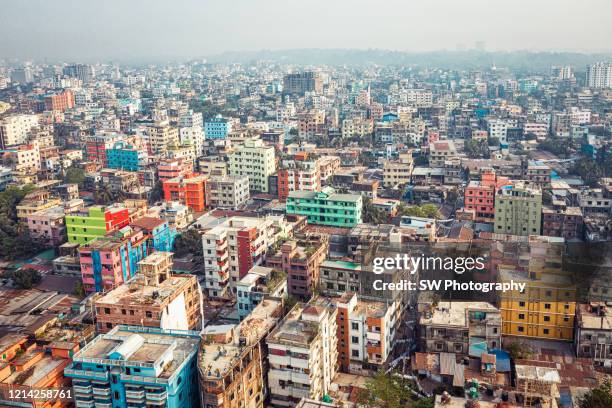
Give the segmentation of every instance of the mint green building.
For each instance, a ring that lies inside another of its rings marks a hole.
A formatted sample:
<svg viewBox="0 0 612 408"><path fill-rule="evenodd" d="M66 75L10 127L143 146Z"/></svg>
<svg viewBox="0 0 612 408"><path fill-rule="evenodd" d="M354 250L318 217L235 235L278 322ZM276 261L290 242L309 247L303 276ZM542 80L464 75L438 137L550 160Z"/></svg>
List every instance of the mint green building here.
<svg viewBox="0 0 612 408"><path fill-rule="evenodd" d="M290 192L286 202L286 213L306 216L309 224L348 228L353 227L362 222L362 196L354 194L335 194L332 189L328 189L320 192L308 191L296 191Z"/></svg>

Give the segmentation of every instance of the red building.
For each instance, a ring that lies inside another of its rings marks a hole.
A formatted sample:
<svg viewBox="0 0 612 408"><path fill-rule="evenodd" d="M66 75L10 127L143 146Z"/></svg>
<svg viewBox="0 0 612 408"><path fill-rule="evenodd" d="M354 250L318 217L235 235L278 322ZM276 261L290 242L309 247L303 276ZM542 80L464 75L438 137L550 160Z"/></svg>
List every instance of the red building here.
<svg viewBox="0 0 612 408"><path fill-rule="evenodd" d="M163 182L170 179L182 176L186 176L190 175L193 171L193 163L188 160L180 159L164 159L159 162L157 167L159 180Z"/></svg>
<svg viewBox="0 0 612 408"><path fill-rule="evenodd" d="M205 193L206 177L201 175L192 174L183 177L181 176L170 179L163 182L164 200L167 201L177 201L189 207L195 212L203 212L205 208Z"/></svg>
<svg viewBox="0 0 612 408"><path fill-rule="evenodd" d="M45 110L52 111L63 111L74 108L75 104L74 93L70 90L65 90L62 92L45 96L44 101Z"/></svg>
<svg viewBox="0 0 612 408"><path fill-rule="evenodd" d="M465 189L464 204L465 209L474 212L474 220L478 222L493 222L495 213L495 191L502 186L510 184L509 180L504 177L497 177L493 171L483 173L480 181L471 181Z"/></svg>
<svg viewBox="0 0 612 408"><path fill-rule="evenodd" d="M116 142L123 139L123 135L116 133L103 133L99 134L95 134L88 137L86 141L86 151L88 160L95 161L105 166L107 165L106 154L106 149L111 149Z"/></svg>

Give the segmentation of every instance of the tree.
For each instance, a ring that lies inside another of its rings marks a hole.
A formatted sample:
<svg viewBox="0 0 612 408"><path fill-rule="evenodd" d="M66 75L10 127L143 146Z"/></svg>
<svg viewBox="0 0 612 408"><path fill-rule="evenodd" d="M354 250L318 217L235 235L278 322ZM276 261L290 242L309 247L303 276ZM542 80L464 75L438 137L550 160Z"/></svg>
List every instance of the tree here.
<svg viewBox="0 0 612 408"><path fill-rule="evenodd" d="M19 270L13 273L12 279L16 286L22 289L30 289L38 284L42 279L40 273L36 270L29 268Z"/></svg>
<svg viewBox="0 0 612 408"><path fill-rule="evenodd" d="M66 171L63 179L65 183L78 184L80 189L83 187L85 179L85 171L81 168L72 166L74 167L69 167Z"/></svg>
<svg viewBox="0 0 612 408"><path fill-rule="evenodd" d="M85 290L83 284L81 280L77 280L75 283L74 288L74 294L80 297L85 297Z"/></svg>
<svg viewBox="0 0 612 408"><path fill-rule="evenodd" d="M35 187L31 185L26 185L21 188L14 186L10 186L4 191L0 193L0 258L10 260L30 257L39 251L42 247L31 240L27 227L18 221L16 207L30 192L34 191Z"/></svg>
<svg viewBox="0 0 612 408"><path fill-rule="evenodd" d="M572 173L579 175L583 179L586 184L590 186L594 186L599 180L602 176L603 171L596 161L590 158L585 157L577 161L572 168Z"/></svg>
<svg viewBox="0 0 612 408"><path fill-rule="evenodd" d="M524 342L514 342L505 347L513 360L520 359L530 359L533 355L533 351L531 347L528 343Z"/></svg>
<svg viewBox="0 0 612 408"><path fill-rule="evenodd" d="M362 218L364 223L377 224L382 224L388 221L388 214L382 209L378 208L373 205L371 201L368 197L364 197L363 201L362 212Z"/></svg>
<svg viewBox="0 0 612 408"><path fill-rule="evenodd" d="M467 155L471 158L490 158L490 153L489 148L487 142L484 140L479 140L471 139L469 140L465 140L464 144L464 148Z"/></svg>
<svg viewBox="0 0 612 408"><path fill-rule="evenodd" d="M363 406L367 408L429 408L433 407L433 400L430 398L419 398L414 395L414 387L412 382L392 374L387 374L380 370L375 376L368 378L364 390L358 394L358 402Z"/></svg>
<svg viewBox="0 0 612 408"><path fill-rule="evenodd" d="M498 146L500 145L500 141L499 138L495 137L490 137L488 140L488 145L491 146Z"/></svg>
<svg viewBox="0 0 612 408"><path fill-rule="evenodd" d="M612 384L610 379L606 379L601 385L596 388L592 389L587 393L584 396L579 402L578 405L579 408L607 408L612 407Z"/></svg>
<svg viewBox="0 0 612 408"><path fill-rule="evenodd" d="M177 256L184 256L190 254L202 258L203 254L202 238L200 234L197 230L193 229L188 229L176 237L174 243L174 251Z"/></svg>

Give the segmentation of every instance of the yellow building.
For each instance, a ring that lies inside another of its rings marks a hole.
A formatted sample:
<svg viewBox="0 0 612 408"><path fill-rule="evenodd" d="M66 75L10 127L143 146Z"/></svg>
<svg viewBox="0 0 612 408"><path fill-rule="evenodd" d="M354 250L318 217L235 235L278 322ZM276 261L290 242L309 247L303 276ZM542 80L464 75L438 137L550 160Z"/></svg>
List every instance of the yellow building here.
<svg viewBox="0 0 612 408"><path fill-rule="evenodd" d="M518 283L526 283L525 291L521 292L517 291L505 292L500 295L500 308L502 315L502 333L506 335L521 336L535 338L572 341L574 329L574 319L576 304L576 285L570 273L562 270L562 260L564 248L563 239L552 237L529 236L529 261L527 271L520 271L510 266L499 266L499 278L501 282L508 282L512 280Z"/></svg>

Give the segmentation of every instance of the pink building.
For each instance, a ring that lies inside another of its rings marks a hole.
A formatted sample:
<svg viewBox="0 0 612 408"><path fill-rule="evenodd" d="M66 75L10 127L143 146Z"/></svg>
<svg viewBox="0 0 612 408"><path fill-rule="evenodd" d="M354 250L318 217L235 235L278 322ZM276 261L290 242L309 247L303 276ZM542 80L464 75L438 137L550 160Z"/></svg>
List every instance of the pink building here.
<svg viewBox="0 0 612 408"><path fill-rule="evenodd" d="M120 230L97 239L79 248L79 257L84 288L87 293L109 291L125 282L135 275L137 271L137 264L147 255L147 239L142 231L135 231L130 227L125 227Z"/></svg>
<svg viewBox="0 0 612 408"><path fill-rule="evenodd" d="M64 207L59 205L53 207L35 212L27 216L28 229L32 239L46 246L58 246L66 241L66 229L64 221L65 218Z"/></svg>
<svg viewBox="0 0 612 408"><path fill-rule="evenodd" d="M193 172L193 163L187 160L181 159L165 159L159 162L157 167L159 180L162 182L176 177L183 176L187 175Z"/></svg>
<svg viewBox="0 0 612 408"><path fill-rule="evenodd" d="M474 214L474 220L478 222L494 222L495 210L495 191L502 186L510 184L510 181L505 177L497 177L493 170L482 173L480 181L471 181L466 188L464 199L464 206L466 210L471 210Z"/></svg>

